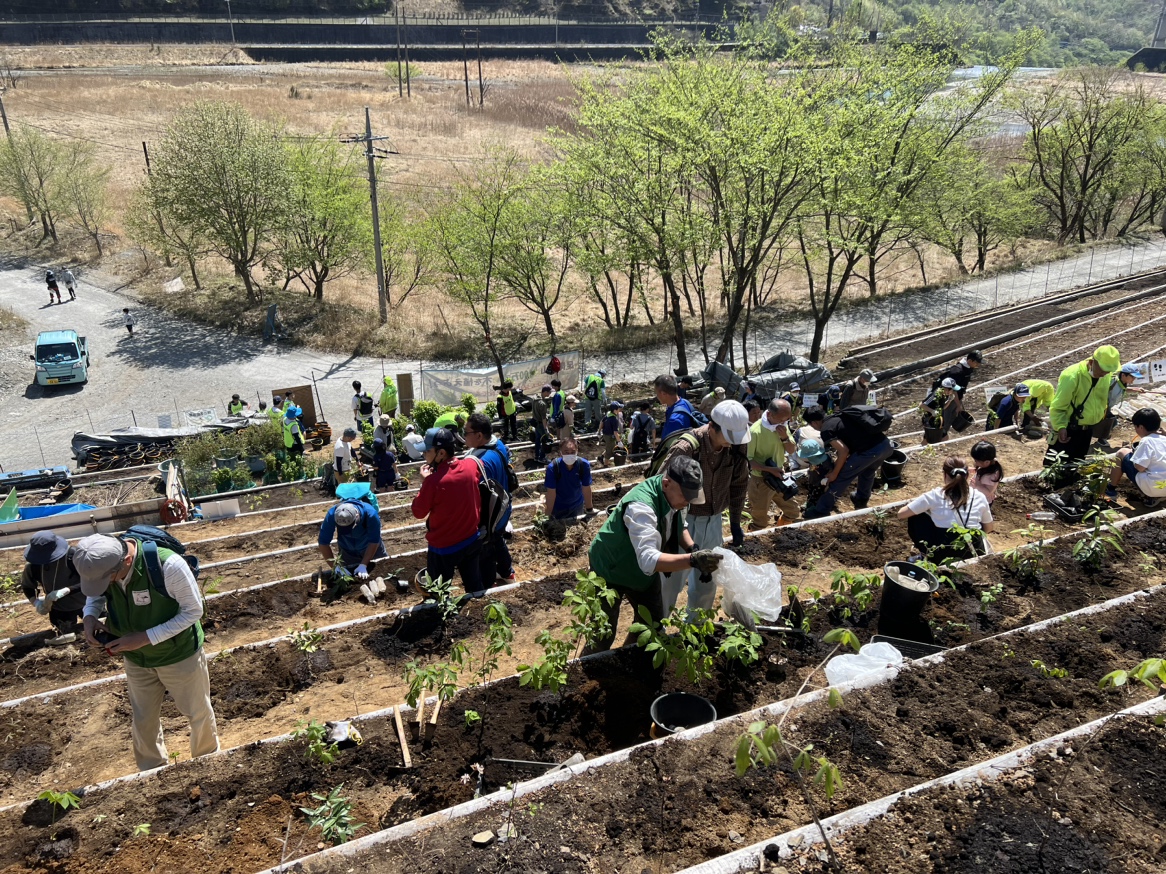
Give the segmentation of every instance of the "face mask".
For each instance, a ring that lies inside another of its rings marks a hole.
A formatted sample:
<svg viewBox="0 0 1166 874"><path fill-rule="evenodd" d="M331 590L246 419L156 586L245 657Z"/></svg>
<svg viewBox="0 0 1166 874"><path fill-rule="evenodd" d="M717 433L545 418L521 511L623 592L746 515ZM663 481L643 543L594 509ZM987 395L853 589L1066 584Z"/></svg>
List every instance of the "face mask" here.
<svg viewBox="0 0 1166 874"><path fill-rule="evenodd" d="M565 454L561 455L561 459L565 465L569 467L575 464L578 459L578 456L573 454Z"/></svg>

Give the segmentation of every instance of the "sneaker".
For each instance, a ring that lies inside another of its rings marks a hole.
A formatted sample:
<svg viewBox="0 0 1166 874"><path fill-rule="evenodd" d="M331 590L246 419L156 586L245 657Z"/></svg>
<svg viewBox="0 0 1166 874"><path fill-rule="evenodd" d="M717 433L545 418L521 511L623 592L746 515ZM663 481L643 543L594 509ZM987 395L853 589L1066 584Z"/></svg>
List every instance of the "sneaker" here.
<svg viewBox="0 0 1166 874"><path fill-rule="evenodd" d="M857 497L857 493L850 493L849 497L855 509L865 509L868 505L869 499L860 501Z"/></svg>
<svg viewBox="0 0 1166 874"><path fill-rule="evenodd" d="M777 520L776 525L778 527L794 524L797 520L789 519L783 515Z"/></svg>
<svg viewBox="0 0 1166 874"><path fill-rule="evenodd" d="M496 583L505 584L516 582L516 576L514 572L512 572L508 575L504 575L498 574L496 577Z"/></svg>
<svg viewBox="0 0 1166 874"><path fill-rule="evenodd" d="M1143 496L1142 502L1144 507L1150 509L1158 507L1162 503L1162 498L1156 497Z"/></svg>
<svg viewBox="0 0 1166 874"><path fill-rule="evenodd" d="M1096 447L1107 451L1111 449L1111 445L1108 440L1098 440L1096 443Z"/></svg>
<svg viewBox="0 0 1166 874"><path fill-rule="evenodd" d="M1111 485L1106 487L1105 493L1105 497L1111 500L1116 500L1118 496L1117 491L1115 487Z"/></svg>

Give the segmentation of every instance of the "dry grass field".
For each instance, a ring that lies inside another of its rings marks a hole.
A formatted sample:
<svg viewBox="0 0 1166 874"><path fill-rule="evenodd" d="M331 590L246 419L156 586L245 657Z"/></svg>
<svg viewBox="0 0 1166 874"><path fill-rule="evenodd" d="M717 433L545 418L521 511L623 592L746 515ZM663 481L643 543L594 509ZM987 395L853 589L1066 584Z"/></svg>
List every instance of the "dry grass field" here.
<svg viewBox="0 0 1166 874"><path fill-rule="evenodd" d="M178 273L146 259L125 236L119 219L145 169L141 143L158 140L175 112L193 100L211 98L237 101L255 115L280 123L290 135L344 135L362 130L364 107L370 107L375 134L388 136L394 153L378 163L384 185L407 203L419 203L451 186L495 147L510 148L534 161L547 154L547 128L570 129L575 112L572 79L589 71L538 61L488 61L484 68L487 87L484 109L467 108L460 62L413 64L412 99L402 99L384 64L256 64L227 46L59 46L9 48L0 53L0 67L16 79L3 97L10 122L32 124L57 136L89 139L112 169L111 188L117 240L100 264L80 236L63 237L62 252L37 251L39 262L85 262L150 297ZM478 343L476 325L446 298L430 288L413 296L395 313L390 325L375 332L361 312L375 309L375 278L358 275L329 283L327 297L343 309L315 327L322 344L337 351L475 358ZM650 342L664 333L654 328L617 340L603 333L599 308L585 287L572 287L559 310L560 334L592 348ZM882 291L900 290L923 282L913 253L885 269ZM541 340L540 321L516 303L501 303L498 323ZM955 276L951 258L926 252L927 281L934 284ZM778 298L783 306L799 306L805 298L797 273L791 270ZM231 281L226 263L203 267L204 283ZM1014 254L1025 261L1038 260L1048 244L1030 243ZM11 217L21 216L17 203L2 204ZM26 232L8 243L9 248L30 242ZM476 70L471 69L471 86L476 90Z"/></svg>

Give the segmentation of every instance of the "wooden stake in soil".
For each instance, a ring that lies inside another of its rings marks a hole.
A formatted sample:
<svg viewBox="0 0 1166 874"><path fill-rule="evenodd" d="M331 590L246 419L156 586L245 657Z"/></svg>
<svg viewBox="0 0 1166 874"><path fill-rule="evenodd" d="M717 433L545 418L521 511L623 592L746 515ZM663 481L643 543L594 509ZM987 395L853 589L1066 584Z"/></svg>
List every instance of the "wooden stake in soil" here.
<svg viewBox="0 0 1166 874"><path fill-rule="evenodd" d="M410 730L413 740L420 740L421 734L421 728L424 723L424 717L425 699L422 695L418 700L418 704L415 713L415 719L410 722Z"/></svg>
<svg viewBox="0 0 1166 874"><path fill-rule="evenodd" d="M434 707L425 731L425 736L426 740L432 740L435 732L437 721L441 708L442 701L440 697Z"/></svg>
<svg viewBox="0 0 1166 874"><path fill-rule="evenodd" d="M401 707L404 705L398 705L394 710L394 721L403 755L404 766L411 769L411 757L401 716Z"/></svg>

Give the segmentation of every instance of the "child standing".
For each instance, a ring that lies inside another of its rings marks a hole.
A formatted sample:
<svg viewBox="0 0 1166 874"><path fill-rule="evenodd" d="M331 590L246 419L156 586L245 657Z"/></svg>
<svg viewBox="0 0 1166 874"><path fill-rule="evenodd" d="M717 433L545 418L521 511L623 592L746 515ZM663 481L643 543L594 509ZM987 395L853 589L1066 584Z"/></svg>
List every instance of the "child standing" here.
<svg viewBox="0 0 1166 874"><path fill-rule="evenodd" d="M123 308L123 322L131 338L133 335L133 330L136 323L136 319L130 312L129 308Z"/></svg>

